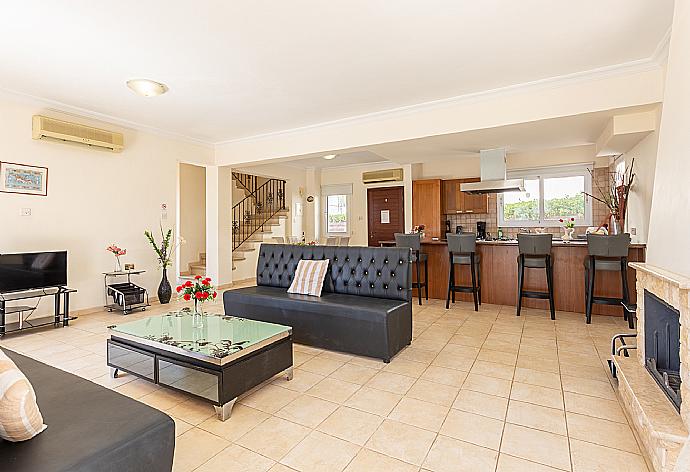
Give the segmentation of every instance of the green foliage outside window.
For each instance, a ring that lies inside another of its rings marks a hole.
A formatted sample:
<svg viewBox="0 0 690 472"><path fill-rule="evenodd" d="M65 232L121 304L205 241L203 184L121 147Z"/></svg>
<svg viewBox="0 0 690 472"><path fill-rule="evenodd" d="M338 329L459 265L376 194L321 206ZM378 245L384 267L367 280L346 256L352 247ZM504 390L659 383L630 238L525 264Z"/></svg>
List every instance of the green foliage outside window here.
<svg viewBox="0 0 690 472"><path fill-rule="evenodd" d="M582 194L549 199L545 200L544 204L545 218L552 219L563 217L576 217L583 218L585 214L585 200ZM511 203L504 203L504 218L506 221L511 220L539 220L539 205L537 200L526 201Z"/></svg>

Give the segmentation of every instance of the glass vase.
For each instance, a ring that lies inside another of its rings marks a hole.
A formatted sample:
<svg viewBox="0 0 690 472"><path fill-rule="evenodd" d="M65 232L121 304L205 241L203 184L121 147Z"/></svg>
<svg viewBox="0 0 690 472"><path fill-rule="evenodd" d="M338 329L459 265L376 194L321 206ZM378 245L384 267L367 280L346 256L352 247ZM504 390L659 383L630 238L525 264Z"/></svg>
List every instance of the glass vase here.
<svg viewBox="0 0 690 472"><path fill-rule="evenodd" d="M198 328L203 327L204 323L203 301L195 300L194 303L193 319L192 323L193 327Z"/></svg>
<svg viewBox="0 0 690 472"><path fill-rule="evenodd" d="M564 233L562 237L562 240L568 242L572 240L573 236L574 228L565 227L564 228L563 227Z"/></svg>

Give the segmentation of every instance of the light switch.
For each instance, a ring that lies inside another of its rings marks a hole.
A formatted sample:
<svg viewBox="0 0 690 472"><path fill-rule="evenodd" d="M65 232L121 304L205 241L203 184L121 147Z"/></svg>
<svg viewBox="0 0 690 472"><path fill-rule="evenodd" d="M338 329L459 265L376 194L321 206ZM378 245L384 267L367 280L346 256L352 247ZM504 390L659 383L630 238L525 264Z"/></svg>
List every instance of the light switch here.
<svg viewBox="0 0 690 472"><path fill-rule="evenodd" d="M31 208L22 208L21 211L20 215L23 216L31 216Z"/></svg>
<svg viewBox="0 0 690 472"><path fill-rule="evenodd" d="M634 236L635 234L636 236L636 227L631 227L630 230L630 234Z"/></svg>

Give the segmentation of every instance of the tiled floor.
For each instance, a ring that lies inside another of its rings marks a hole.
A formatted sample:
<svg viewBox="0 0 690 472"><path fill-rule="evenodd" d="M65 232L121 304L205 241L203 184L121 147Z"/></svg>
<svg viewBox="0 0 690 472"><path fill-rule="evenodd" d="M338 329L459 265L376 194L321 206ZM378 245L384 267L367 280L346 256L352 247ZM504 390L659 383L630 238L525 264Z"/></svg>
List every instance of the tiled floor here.
<svg viewBox="0 0 690 472"><path fill-rule="evenodd" d="M123 374L119 379L109 379L104 354L108 325L123 321L122 316L106 312L83 316L66 328L8 336L0 344L93 381L169 413L176 421L178 434L174 468L176 472L247 471L473 471L572 471L576 472L608 470L648 471L605 370L611 335L628 330L621 318L595 316L592 325L585 325L582 314L558 313L555 323L545 311L525 309L518 319L513 307L485 306L476 314L469 304L458 303L449 311L437 300L420 306L414 304L414 341L390 363L296 345L294 380L274 379L239 400L228 422L219 422L210 405ZM142 314L130 315L128 319L159 313L171 308L158 306Z"/></svg>

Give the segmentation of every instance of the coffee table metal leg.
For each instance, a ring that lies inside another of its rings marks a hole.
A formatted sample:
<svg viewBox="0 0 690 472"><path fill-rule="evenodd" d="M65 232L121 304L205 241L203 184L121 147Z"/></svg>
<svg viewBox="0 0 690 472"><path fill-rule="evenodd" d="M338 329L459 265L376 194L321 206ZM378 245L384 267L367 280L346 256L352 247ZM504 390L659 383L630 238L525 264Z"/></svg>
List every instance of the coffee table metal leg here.
<svg viewBox="0 0 690 472"><path fill-rule="evenodd" d="M291 365L291 367L287 369L284 373L286 380L288 381L292 380L294 375L293 371L293 367Z"/></svg>
<svg viewBox="0 0 690 472"><path fill-rule="evenodd" d="M222 421L226 421L230 417L232 409L237 399L236 397L230 401L220 406L214 406L218 419Z"/></svg>
<svg viewBox="0 0 690 472"><path fill-rule="evenodd" d="M110 377L114 379L115 378L117 378L118 374L118 369L113 367L110 367L109 369L110 373Z"/></svg>

